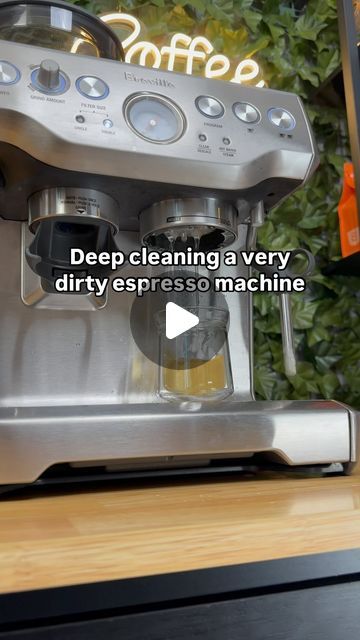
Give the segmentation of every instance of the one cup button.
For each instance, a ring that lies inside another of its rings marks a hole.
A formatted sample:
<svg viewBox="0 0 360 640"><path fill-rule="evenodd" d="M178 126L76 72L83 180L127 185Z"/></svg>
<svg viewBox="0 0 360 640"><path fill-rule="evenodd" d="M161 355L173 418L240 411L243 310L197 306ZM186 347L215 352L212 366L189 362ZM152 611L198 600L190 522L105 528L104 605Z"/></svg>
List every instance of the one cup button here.
<svg viewBox="0 0 360 640"><path fill-rule="evenodd" d="M250 104L245 102L238 102L233 105L233 111L236 117L241 121L247 124L253 124L257 123L260 119L260 113L257 108Z"/></svg>

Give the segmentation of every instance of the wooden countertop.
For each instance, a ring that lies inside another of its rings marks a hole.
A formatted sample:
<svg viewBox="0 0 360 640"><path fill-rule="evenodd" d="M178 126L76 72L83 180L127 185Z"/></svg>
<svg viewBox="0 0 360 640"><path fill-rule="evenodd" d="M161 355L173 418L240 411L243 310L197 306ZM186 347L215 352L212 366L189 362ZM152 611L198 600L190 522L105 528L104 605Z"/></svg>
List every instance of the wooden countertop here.
<svg viewBox="0 0 360 640"><path fill-rule="evenodd" d="M259 478L218 479L131 485L113 488L102 485L99 491L82 489L75 493L65 489L61 492L32 490L21 497L0 499L0 593L77 584L219 566L354 548L360 546L360 477L296 478L270 477L266 475Z"/></svg>

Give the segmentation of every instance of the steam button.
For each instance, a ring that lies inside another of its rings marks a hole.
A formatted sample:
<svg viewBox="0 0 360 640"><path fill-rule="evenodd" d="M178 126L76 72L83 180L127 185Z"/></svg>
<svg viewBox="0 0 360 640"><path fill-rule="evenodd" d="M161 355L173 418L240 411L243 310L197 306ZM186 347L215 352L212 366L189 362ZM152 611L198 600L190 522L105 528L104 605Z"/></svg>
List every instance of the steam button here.
<svg viewBox="0 0 360 640"><path fill-rule="evenodd" d="M51 91L58 89L60 82L60 68L57 62L50 59L46 59L41 62L37 75L37 83L42 87Z"/></svg>
<svg viewBox="0 0 360 640"><path fill-rule="evenodd" d="M0 60L0 85L8 85L16 83L20 78L20 73L18 69L13 65L9 62Z"/></svg>
<svg viewBox="0 0 360 640"><path fill-rule="evenodd" d="M224 113L224 108L222 104L216 99L212 97L208 96L200 96L196 99L195 103L198 110L201 113L205 116L211 118L217 118L221 117Z"/></svg>
<svg viewBox="0 0 360 640"><path fill-rule="evenodd" d="M233 105L233 111L236 117L243 122L249 124L253 124L257 123L260 119L260 114L258 110L252 105L248 103L244 102L238 102Z"/></svg>
<svg viewBox="0 0 360 640"><path fill-rule="evenodd" d="M82 76L77 79L76 84L77 89L84 97L90 98L94 100L98 100L106 98L109 93L109 88L105 82L99 78L92 76Z"/></svg>
<svg viewBox="0 0 360 640"><path fill-rule="evenodd" d="M271 123L276 126L280 129L284 130L289 131L295 128L296 124L295 118L289 112L282 108L273 108L268 111L268 117Z"/></svg>

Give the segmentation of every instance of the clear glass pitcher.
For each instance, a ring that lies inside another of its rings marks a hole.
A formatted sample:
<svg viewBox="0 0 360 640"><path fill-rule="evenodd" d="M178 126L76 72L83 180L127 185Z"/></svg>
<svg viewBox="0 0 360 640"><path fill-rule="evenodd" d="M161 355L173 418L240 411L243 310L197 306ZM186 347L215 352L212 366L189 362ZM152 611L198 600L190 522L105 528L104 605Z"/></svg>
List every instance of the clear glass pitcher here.
<svg viewBox="0 0 360 640"><path fill-rule="evenodd" d="M199 402L218 401L225 399L233 392L233 386L227 336L227 329L229 314L227 310L211 307L193 307L186 310L198 316L199 324L171 340L166 337L166 311L160 311L156 316L159 338L160 359L158 392L161 397L167 400L176 402L195 401Z"/></svg>

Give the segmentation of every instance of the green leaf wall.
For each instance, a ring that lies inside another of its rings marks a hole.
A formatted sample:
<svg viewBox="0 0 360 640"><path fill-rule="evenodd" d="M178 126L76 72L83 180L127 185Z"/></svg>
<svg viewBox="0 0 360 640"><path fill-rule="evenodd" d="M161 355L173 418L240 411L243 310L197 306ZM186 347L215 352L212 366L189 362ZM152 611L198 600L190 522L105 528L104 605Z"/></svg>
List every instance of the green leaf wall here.
<svg viewBox="0 0 360 640"><path fill-rule="evenodd" d="M340 258L337 206L341 190L342 164L349 156L345 114L342 108L319 104L314 96L340 66L336 0L309 0L304 10L297 12L291 2L275 0L177 0L125 0L120 4L113 0L82 0L75 2L96 13L119 10L135 15L146 25L148 38L161 45L177 30L190 35L202 34L210 39L218 53L223 53L235 61L250 55L258 62L269 87L298 93L305 101L321 153L321 165L309 184L271 212L259 235L260 245L266 249L290 249L302 246L308 248L316 255L318 268L305 294L293 296L295 336L299 360L298 376L288 380L283 371L277 297L266 293L255 296L254 304L255 342L255 383L258 396L267 399L304 399L317 397L334 398L360 408L360 321L359 280L355 278L336 277L328 278L321 275L321 270L329 261Z"/></svg>

